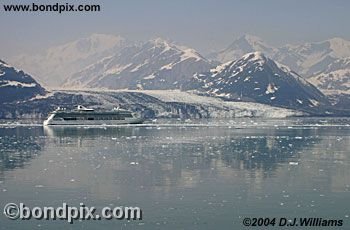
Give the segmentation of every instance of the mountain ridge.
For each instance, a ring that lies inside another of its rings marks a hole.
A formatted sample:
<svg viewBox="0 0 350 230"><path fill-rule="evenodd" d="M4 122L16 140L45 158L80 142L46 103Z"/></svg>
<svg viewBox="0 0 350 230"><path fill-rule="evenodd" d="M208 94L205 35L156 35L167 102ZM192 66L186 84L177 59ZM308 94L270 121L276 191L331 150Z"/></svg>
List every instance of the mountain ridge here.
<svg viewBox="0 0 350 230"><path fill-rule="evenodd" d="M285 66L278 63L267 57L262 52L254 52L243 55L240 59L220 65L208 72L194 75L190 82L185 89L189 90L193 90L210 95L223 98L227 100L251 101L283 107L298 108L314 108L324 106L329 106L330 104L324 95L315 87L299 75Z"/></svg>
<svg viewBox="0 0 350 230"><path fill-rule="evenodd" d="M339 37L335 37L323 41L315 42L310 42L294 45L287 44L283 46L277 47L270 46L264 49L258 46L255 51L261 51L274 60L287 66L299 73L316 84L323 92L328 93L330 88L337 88L332 92L349 93L348 89L344 90L347 87L343 87L340 85L349 79L350 66L340 65L338 63L345 62L350 56L350 41ZM255 36L251 36L255 39L246 39L251 35L247 35L235 40L225 49L211 55L210 57L220 61L226 61L221 58L236 59L242 52L241 48L232 49L239 39L244 39L252 48L255 42L259 42L259 44L266 44L262 39ZM328 69L332 65L334 73L332 75ZM321 78L323 83L319 83ZM320 79L317 82L316 78Z"/></svg>
<svg viewBox="0 0 350 230"><path fill-rule="evenodd" d="M92 88L98 87L112 89L173 89L178 88L185 81L187 77L191 76L196 72L200 72L204 71L212 66L210 62L193 49L173 43L161 38L156 38L140 44L126 47L119 52L103 59L75 74L64 83L64 86L76 86Z"/></svg>
<svg viewBox="0 0 350 230"><path fill-rule="evenodd" d="M41 96L46 94L46 90L32 77L21 70L19 70L12 66L1 60L0 61L0 103L5 103L3 104L10 103L20 101L24 101L33 98L37 96Z"/></svg>
<svg viewBox="0 0 350 230"><path fill-rule="evenodd" d="M38 81L47 86L58 86L69 76L79 70L95 62L101 58L110 55L121 47L123 47L130 43L126 39L120 36L101 34L92 34L92 35L69 42L64 44L51 47L36 55L26 54L18 55L11 60L12 63L22 69L36 76Z"/></svg>
<svg viewBox="0 0 350 230"><path fill-rule="evenodd" d="M222 63L225 63L232 60L240 58L242 56L247 53L254 52L258 51L267 54L273 53L275 48L265 43L261 38L254 35L246 34L243 35L237 38L224 49L221 50L217 52L214 52L208 55L208 58L211 59L219 61Z"/></svg>
<svg viewBox="0 0 350 230"><path fill-rule="evenodd" d="M61 45L49 50L45 56L38 59L36 55L29 57L28 62L17 66L36 76L36 80L47 86L59 86L55 83L64 82L67 87L111 88L118 89L125 88L136 89L166 89L181 88L181 83L186 78L192 76L192 72L205 72L216 64L189 47L184 47L166 39L157 38L144 42L130 42L120 36L97 34ZM342 38L333 38L318 42L309 42L301 44L276 47L269 45L257 36L246 34L235 39L226 49L219 51L223 58L229 61L238 59L247 52L260 51L270 58L289 67L311 81L325 93L350 93L346 84L350 69L345 63L350 56L350 41ZM174 52L169 54L166 59L171 61L165 62L163 58L156 59L157 52L144 49L145 55L140 54L140 47L148 43L153 43L147 49L155 48L162 49L166 54L171 48ZM92 47L101 45L101 52L91 54L88 50ZM127 52L142 56L143 60L138 57L132 59ZM192 57L192 61L182 63L181 60ZM174 54L177 53L178 61L172 60ZM119 77L123 80L119 83L115 82ZM111 68L105 67L108 62L115 62L109 64ZM42 60L57 60L49 63ZM46 70L33 71L42 67ZM202 64L198 65L197 60L201 60ZM127 61L122 60L122 54ZM78 52L76 56L70 54ZM131 85L131 78L135 79ZM65 59L61 63L59 59ZM328 69L332 66L332 72ZM85 56L84 50L88 53ZM22 68L23 65L29 68Z"/></svg>

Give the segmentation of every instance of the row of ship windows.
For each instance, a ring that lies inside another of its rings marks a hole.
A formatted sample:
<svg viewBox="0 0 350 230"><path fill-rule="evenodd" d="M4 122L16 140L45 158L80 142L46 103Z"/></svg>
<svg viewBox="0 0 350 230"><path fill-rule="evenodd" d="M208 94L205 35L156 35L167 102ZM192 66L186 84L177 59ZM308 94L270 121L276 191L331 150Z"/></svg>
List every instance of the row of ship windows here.
<svg viewBox="0 0 350 230"><path fill-rule="evenodd" d="M98 117L94 118L90 117L64 117L63 120L125 120L125 117ZM63 119L62 118L55 118L52 120L62 120Z"/></svg>

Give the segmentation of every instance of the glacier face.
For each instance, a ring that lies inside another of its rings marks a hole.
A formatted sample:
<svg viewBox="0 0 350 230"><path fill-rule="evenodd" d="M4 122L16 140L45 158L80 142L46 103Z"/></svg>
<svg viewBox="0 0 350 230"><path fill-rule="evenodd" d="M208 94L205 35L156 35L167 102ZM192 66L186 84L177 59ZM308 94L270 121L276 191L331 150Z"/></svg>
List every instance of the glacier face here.
<svg viewBox="0 0 350 230"><path fill-rule="evenodd" d="M249 117L280 118L307 115L307 113L294 110L275 107L272 106L246 102L230 102L217 98L196 95L196 94L176 90L146 91L107 91L103 92L99 91L56 91L50 96L43 98L25 101L13 104L8 104L0 108L0 118L44 118L50 112L59 106L67 108L75 108L79 103L92 108L98 108L111 109L118 106L138 113L143 117L147 119L160 118L180 118L184 119L193 118L226 118Z"/></svg>

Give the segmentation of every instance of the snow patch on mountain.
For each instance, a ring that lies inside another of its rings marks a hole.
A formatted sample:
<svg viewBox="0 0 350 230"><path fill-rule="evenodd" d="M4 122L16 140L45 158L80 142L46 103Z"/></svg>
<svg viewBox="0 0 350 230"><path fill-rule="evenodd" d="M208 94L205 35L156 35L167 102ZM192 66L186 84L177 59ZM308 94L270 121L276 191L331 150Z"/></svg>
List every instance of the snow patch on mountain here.
<svg viewBox="0 0 350 230"><path fill-rule="evenodd" d="M26 83L15 81L10 81L6 80L8 81L4 80L6 81L2 81L2 85L0 85L0 87L14 86L17 87L35 87L38 85L35 83Z"/></svg>

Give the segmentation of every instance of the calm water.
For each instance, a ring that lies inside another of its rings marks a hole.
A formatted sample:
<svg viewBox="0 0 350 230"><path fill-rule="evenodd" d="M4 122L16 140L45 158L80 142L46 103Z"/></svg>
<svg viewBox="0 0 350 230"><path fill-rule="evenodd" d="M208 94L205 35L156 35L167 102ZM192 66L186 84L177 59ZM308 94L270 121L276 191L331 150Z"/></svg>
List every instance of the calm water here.
<svg viewBox="0 0 350 230"><path fill-rule="evenodd" d="M350 229L350 119L315 119L270 120L266 121L245 119L226 121L187 121L183 124L171 125L172 121L166 121L141 127L99 128L44 128L37 125L12 125L8 124L0 126L0 202L1 210L7 202L22 202L29 206L60 206L64 202L77 206L82 202L89 206L101 207L106 206L139 206L143 211L143 220L122 221L116 220L82 221L69 224L63 220L50 221L44 220L10 221L0 214L0 229L216 229L242 229L242 218L247 217L321 217L345 220L343 228L328 228L332 229Z"/></svg>

